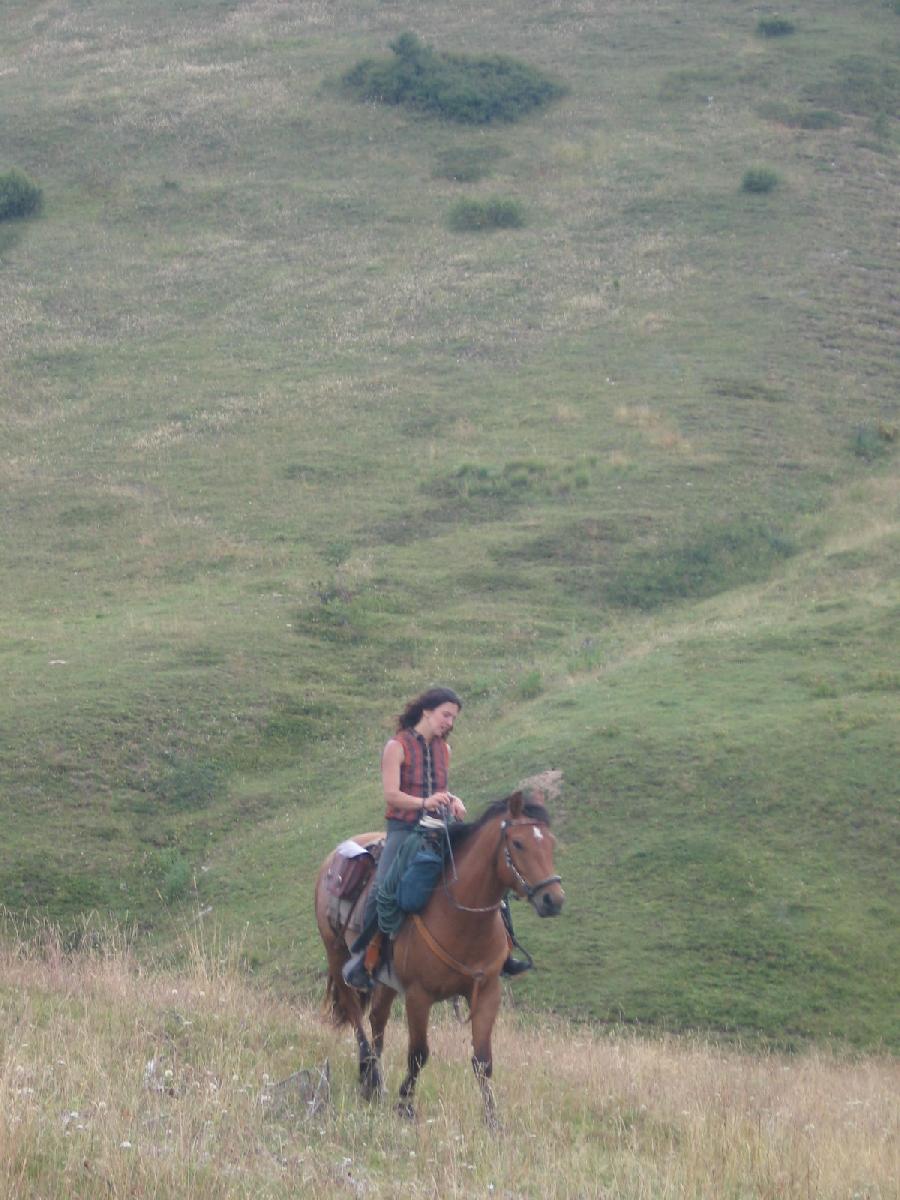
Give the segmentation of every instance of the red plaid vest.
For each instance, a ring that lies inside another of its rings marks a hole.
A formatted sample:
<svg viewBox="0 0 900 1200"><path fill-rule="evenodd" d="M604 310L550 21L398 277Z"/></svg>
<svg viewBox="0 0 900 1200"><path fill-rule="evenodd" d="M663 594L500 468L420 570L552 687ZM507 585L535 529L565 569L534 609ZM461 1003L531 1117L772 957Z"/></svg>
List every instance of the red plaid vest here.
<svg viewBox="0 0 900 1200"><path fill-rule="evenodd" d="M427 744L422 736L410 729L398 732L393 739L403 745L404 755L400 770L400 791L425 800L432 792L446 790L448 785L449 753L447 743L442 738L434 738ZM387 806L386 818L412 823L418 820L421 814L419 810L402 810Z"/></svg>

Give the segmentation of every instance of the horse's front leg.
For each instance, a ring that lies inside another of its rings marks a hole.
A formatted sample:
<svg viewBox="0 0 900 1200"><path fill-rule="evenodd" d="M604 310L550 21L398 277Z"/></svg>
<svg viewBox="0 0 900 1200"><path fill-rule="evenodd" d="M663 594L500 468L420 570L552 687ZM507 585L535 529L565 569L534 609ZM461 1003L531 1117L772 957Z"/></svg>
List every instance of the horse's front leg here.
<svg viewBox="0 0 900 1200"><path fill-rule="evenodd" d="M420 986L407 989L405 1001L408 1031L407 1074L400 1088L400 1098L397 1111L400 1115L410 1118L415 1118L413 1099L417 1079L429 1056L427 1037L428 1022L432 1001Z"/></svg>
<svg viewBox="0 0 900 1200"><path fill-rule="evenodd" d="M491 1037L501 998L501 987L499 977L495 976L483 983L473 998L474 1002L471 1015L472 1025L473 1052L472 1065L481 1090L485 1121L490 1129L499 1131L500 1125L496 1110L496 1104L490 1080L492 1075L492 1058Z"/></svg>

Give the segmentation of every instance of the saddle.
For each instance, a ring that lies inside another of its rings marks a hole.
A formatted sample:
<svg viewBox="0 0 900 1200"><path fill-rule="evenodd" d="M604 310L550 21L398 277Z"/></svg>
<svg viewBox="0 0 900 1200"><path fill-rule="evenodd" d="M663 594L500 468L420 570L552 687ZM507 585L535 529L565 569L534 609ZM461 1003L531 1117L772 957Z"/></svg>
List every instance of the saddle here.
<svg viewBox="0 0 900 1200"><path fill-rule="evenodd" d="M328 919L333 929L343 935L359 931L366 893L371 883L377 863L384 847L384 837L365 846L351 839L343 842L336 850L322 880L327 898L327 909Z"/></svg>

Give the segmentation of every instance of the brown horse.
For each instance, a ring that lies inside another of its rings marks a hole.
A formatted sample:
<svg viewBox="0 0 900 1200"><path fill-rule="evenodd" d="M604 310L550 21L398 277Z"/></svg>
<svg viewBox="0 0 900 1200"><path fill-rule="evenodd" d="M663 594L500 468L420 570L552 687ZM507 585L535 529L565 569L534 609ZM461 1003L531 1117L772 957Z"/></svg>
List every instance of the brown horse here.
<svg viewBox="0 0 900 1200"><path fill-rule="evenodd" d="M417 1078L429 1056L427 1029L430 1010L434 1002L460 996L468 1001L472 1027L473 1067L481 1089L486 1121L496 1125L495 1104L490 1082L492 1071L491 1035L501 998L500 972L510 949L499 909L508 889L529 900L539 917L558 916L565 900L559 876L553 873L554 838L546 809L517 793L491 805L477 821L449 827L450 856L442 878L422 912L408 918L392 942L391 973L379 972L380 981L371 996L371 1045L363 1027L363 1012L369 997L345 985L341 972L360 919L340 922L322 883L336 851L325 860L316 884L315 913L328 958L327 1000L336 1024L352 1024L358 1041L360 1084L367 1099L382 1091L380 1064L385 1028L397 990L404 992L408 1031L407 1073L400 1089L399 1112L413 1117L413 1096ZM365 845L377 839L380 834L366 834L353 840ZM363 913L365 894L354 907L354 914Z"/></svg>

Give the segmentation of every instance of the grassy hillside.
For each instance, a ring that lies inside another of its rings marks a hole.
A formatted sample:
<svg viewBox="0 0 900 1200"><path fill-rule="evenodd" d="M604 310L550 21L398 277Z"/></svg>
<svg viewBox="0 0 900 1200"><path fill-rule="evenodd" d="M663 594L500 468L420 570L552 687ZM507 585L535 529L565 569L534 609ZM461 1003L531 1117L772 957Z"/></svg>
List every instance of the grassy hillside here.
<svg viewBox="0 0 900 1200"><path fill-rule="evenodd" d="M308 900L315 866L337 839L378 821L377 754L400 702L432 680L452 683L467 699L455 740L454 786L475 810L539 769L565 771L558 819L569 912L559 923L518 922L542 969L516 986L519 1000L590 1017L758 1033L784 1043L813 1036L895 1046L897 638L898 12L880 0L792 4L793 34L763 37L756 12L718 0L685 7L638 0L568 9L540 2L305 4L101 0L89 6L14 1L5 7L0 69L0 170L22 169L44 189L41 216L0 224L1 441L0 901L66 919L89 907L126 914L165 939L184 906L212 907L225 929L244 929L248 962L293 989L315 990L323 963ZM464 126L352 98L340 79L407 29L443 53L512 55L566 86L566 96L517 124ZM456 202L514 200L523 228L466 234L450 227ZM768 193L745 191L744 173L761 166L778 182Z"/></svg>

